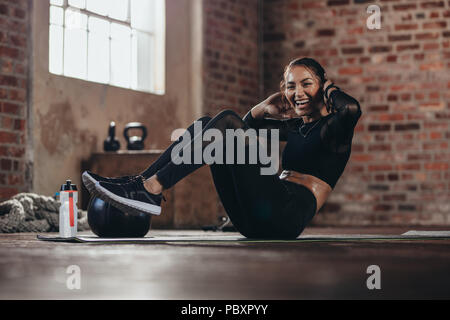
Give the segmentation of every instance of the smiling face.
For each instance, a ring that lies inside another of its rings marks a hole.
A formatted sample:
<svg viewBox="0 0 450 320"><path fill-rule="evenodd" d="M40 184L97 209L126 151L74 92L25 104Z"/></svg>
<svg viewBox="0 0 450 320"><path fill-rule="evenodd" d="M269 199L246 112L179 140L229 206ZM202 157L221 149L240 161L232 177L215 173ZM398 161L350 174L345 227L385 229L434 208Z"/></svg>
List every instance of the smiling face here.
<svg viewBox="0 0 450 320"><path fill-rule="evenodd" d="M295 111L298 116L312 118L317 118L320 114L321 110L324 105L323 100L323 85L318 78L313 72L303 66L293 66L286 71L285 78L285 86L284 93L291 106Z"/></svg>

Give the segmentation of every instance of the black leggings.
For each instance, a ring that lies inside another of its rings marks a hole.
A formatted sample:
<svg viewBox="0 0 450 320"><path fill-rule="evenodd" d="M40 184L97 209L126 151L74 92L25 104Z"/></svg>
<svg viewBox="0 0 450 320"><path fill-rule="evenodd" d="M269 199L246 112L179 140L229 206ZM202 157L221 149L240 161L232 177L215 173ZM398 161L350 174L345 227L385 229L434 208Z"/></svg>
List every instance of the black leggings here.
<svg viewBox="0 0 450 320"><path fill-rule="evenodd" d="M282 180L276 175L261 175L261 164L249 164L214 164L210 165L215 186L223 205L233 224L240 233L249 238L270 238L289 239L296 238L303 230L316 213L316 199L310 190L303 186ZM147 178L155 174L165 190L169 188L204 164L174 164L171 160L171 153L174 146L182 141L182 137L172 144L142 175ZM213 118L205 117L199 119L202 123L203 131L213 128L221 131L225 137L225 129L249 129L246 123L233 111L227 110L220 113ZM190 141L192 154L195 139L201 140L202 136L196 136ZM194 132L194 125L191 125L187 130L192 136ZM203 149L209 142L202 142L201 143Z"/></svg>

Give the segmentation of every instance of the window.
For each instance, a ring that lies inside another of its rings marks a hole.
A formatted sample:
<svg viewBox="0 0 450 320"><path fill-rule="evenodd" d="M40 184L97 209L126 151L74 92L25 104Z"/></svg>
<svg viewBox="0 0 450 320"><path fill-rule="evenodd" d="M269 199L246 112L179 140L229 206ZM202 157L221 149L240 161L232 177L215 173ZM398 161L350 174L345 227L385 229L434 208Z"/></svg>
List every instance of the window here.
<svg viewBox="0 0 450 320"><path fill-rule="evenodd" d="M160 94L164 94L165 88L165 5L164 0L50 0L49 53L49 71L55 74L142 91Z"/></svg>

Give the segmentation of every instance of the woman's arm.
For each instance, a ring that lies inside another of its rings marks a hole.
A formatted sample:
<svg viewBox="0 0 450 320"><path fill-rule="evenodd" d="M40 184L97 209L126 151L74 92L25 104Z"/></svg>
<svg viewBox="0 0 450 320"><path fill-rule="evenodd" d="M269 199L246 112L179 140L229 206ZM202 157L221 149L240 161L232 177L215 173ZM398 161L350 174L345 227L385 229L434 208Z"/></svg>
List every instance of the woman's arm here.
<svg viewBox="0 0 450 320"><path fill-rule="evenodd" d="M253 107L243 118L244 122L246 122L249 126L249 127L257 129L278 129L281 127L283 127L286 121L274 119L268 119L263 115L256 113Z"/></svg>
<svg viewBox="0 0 450 320"><path fill-rule="evenodd" d="M249 127L256 129L278 129L281 142L287 140L288 122L294 115L293 110L285 102L280 92L272 95L254 107L244 116L243 120L247 123Z"/></svg>
<svg viewBox="0 0 450 320"><path fill-rule="evenodd" d="M362 114L359 102L354 98L339 89L335 89L329 95L331 107L331 111L336 114L336 118L337 117L340 124L347 128L354 129L358 120Z"/></svg>
<svg viewBox="0 0 450 320"><path fill-rule="evenodd" d="M255 118L252 113L252 109L243 117L243 121L251 128L257 129L269 129L267 130L278 129L279 131L279 137L280 141L287 141L287 121L285 120L266 119L262 117L260 118Z"/></svg>
<svg viewBox="0 0 450 320"><path fill-rule="evenodd" d="M328 91L329 95L329 100L330 110L333 115L322 129L321 133L322 141L332 150L336 152L344 152L351 146L351 142L356 124L362 113L359 103L356 99L347 94L336 87L334 87Z"/></svg>

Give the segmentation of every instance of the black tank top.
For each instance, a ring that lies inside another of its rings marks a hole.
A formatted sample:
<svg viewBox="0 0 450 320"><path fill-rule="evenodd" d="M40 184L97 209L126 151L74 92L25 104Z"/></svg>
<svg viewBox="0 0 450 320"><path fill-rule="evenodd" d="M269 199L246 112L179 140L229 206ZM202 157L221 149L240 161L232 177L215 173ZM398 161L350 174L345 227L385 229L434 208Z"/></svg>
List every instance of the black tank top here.
<svg viewBox="0 0 450 320"><path fill-rule="evenodd" d="M282 158L282 169L291 170L314 176L324 181L334 188L339 178L343 172L350 156L354 128L361 114L359 102L339 89L331 92L330 96L332 108L332 113L313 122L304 124L302 119L279 120L269 119L254 119L249 111L243 119L250 127L257 129L279 129L280 140L287 141Z"/></svg>

